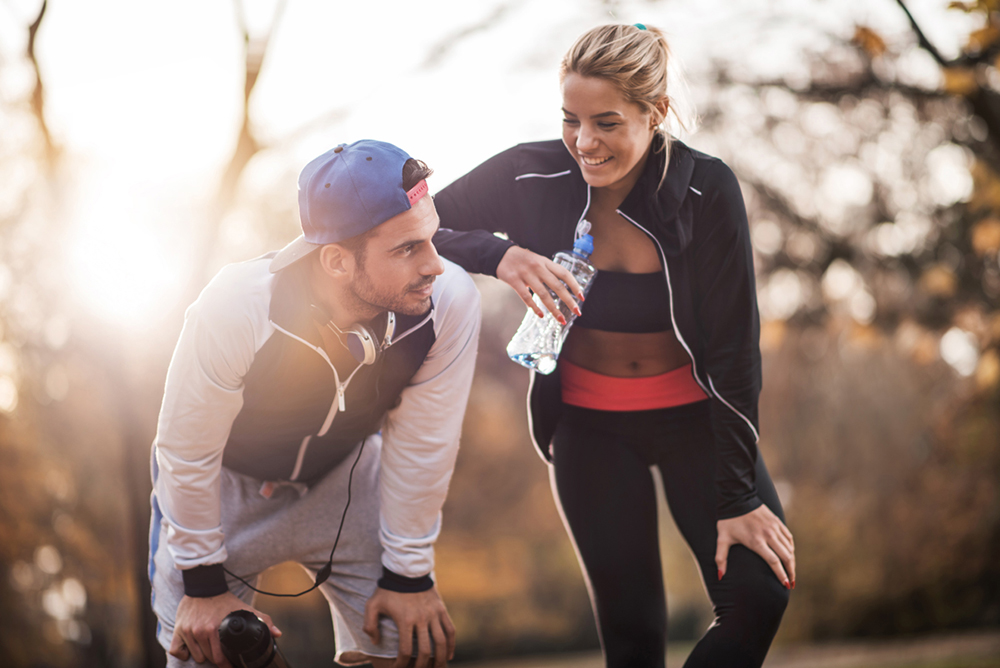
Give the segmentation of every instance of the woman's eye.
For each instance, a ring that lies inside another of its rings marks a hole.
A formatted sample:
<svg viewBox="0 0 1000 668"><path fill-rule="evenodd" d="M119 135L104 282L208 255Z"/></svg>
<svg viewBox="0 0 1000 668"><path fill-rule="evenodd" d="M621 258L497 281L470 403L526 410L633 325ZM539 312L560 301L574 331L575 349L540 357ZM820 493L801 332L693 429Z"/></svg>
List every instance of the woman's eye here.
<svg viewBox="0 0 1000 668"><path fill-rule="evenodd" d="M562 123L569 125L576 125L580 122L579 121L574 119L564 118Z"/></svg>
<svg viewBox="0 0 1000 668"><path fill-rule="evenodd" d="M610 129L616 127L617 127L618 123L617 123L598 122L598 126L603 129Z"/></svg>

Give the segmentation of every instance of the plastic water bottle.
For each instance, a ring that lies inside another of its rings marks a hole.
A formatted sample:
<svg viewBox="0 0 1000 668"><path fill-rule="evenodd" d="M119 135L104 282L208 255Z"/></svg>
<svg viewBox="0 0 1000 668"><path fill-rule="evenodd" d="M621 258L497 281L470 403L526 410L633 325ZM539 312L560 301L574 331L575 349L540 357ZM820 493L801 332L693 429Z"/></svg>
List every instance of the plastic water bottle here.
<svg viewBox="0 0 1000 668"><path fill-rule="evenodd" d="M571 306L562 302L553 291L549 290L566 321L564 326L545 308L537 294L532 299L544 310L544 317L539 318L532 309L528 309L519 328L507 347L507 354L513 361L547 376L555 370L559 353L576 316ZM597 272L588 260L593 250L593 237L589 234L584 234L577 238L572 251L560 251L552 258L555 262L567 268L579 284L585 297Z"/></svg>

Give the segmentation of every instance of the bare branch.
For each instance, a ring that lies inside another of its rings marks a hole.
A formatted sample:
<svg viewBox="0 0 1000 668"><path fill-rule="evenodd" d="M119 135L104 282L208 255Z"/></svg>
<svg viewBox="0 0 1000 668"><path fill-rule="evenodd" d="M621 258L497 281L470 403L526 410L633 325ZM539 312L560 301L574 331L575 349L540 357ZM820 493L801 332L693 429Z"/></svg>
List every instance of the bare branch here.
<svg viewBox="0 0 1000 668"><path fill-rule="evenodd" d="M26 54L32 65L36 78L31 98L31 105L32 111L38 123L44 140L47 166L50 172L54 169L58 154L57 149L53 140L44 115L44 86L35 50L37 33L47 10L47 0L43 0L39 13L28 29L29 36L27 45Z"/></svg>
<svg viewBox="0 0 1000 668"><path fill-rule="evenodd" d="M430 48L426 57L418 69L427 69L437 65L463 40L488 29L512 9L513 4L503 4L495 9L491 14L479 22L460 29L442 38Z"/></svg>
<svg viewBox="0 0 1000 668"><path fill-rule="evenodd" d="M248 163L264 147L253 132L249 109L250 100L261 70L271 39L287 5L286 0L279 0L267 30L261 38L251 37L241 0L235 0L235 20L242 35L245 51L245 79L242 122L233 154L220 180L212 212L204 233L202 246L196 266L196 273L192 278L194 287L202 285L209 269L208 263L217 239L222 220L232 206L240 178Z"/></svg>
<svg viewBox="0 0 1000 668"><path fill-rule="evenodd" d="M941 67L950 67L956 65L946 60L926 36L905 4L902 0L896 0L906 15L913 29L916 34L920 45L931 54Z"/></svg>

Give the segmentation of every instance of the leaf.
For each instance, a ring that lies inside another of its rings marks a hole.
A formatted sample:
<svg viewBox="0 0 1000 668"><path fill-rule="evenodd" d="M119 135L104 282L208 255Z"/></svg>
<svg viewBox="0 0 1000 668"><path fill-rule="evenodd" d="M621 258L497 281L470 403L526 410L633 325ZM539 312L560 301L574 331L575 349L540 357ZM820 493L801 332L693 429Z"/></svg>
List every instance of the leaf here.
<svg viewBox="0 0 1000 668"><path fill-rule="evenodd" d="M971 231L971 239L973 250L981 257L1000 250L1000 220L993 218L987 218L975 224Z"/></svg>
<svg viewBox="0 0 1000 668"><path fill-rule="evenodd" d="M974 211L983 211L987 212L1000 211L1000 178L983 160L977 160L970 171L973 177L974 188L969 203L969 210Z"/></svg>
<svg viewBox="0 0 1000 668"><path fill-rule="evenodd" d="M874 30L862 25L856 25L852 42L858 46L863 50L872 58L876 58L881 56L887 51L887 46L884 40Z"/></svg>
<svg viewBox="0 0 1000 668"><path fill-rule="evenodd" d="M969 13L977 9L977 3L973 2L966 2L954 1L949 3L947 9L955 9L963 11Z"/></svg>
<svg viewBox="0 0 1000 668"><path fill-rule="evenodd" d="M944 298L952 296L955 292L957 287L957 279L954 273L948 266L942 264L938 264L929 268L924 272L919 281L919 287L924 293L934 297Z"/></svg>
<svg viewBox="0 0 1000 668"><path fill-rule="evenodd" d="M971 51L978 52L984 51L1000 39L1000 29L993 25L988 25L970 33L967 49Z"/></svg>
<svg viewBox="0 0 1000 668"><path fill-rule="evenodd" d="M990 350L982 355L977 366L975 374L977 387L981 390L987 390L995 388L1000 380L1000 358L995 350Z"/></svg>
<svg viewBox="0 0 1000 668"><path fill-rule="evenodd" d="M944 83L944 90L949 94L961 96L968 96L979 88L974 71L967 68L951 67L943 69Z"/></svg>

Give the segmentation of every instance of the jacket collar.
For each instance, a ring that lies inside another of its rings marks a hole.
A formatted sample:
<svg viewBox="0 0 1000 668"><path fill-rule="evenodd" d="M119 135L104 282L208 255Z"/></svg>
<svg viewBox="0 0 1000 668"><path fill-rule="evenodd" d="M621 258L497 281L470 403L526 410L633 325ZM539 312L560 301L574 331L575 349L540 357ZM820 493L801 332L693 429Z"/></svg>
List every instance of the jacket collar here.
<svg viewBox="0 0 1000 668"><path fill-rule="evenodd" d="M297 262L278 272L275 278L275 284L269 307L269 319L275 324L317 346L322 346L322 338L311 315L310 306L316 300L308 276L308 262Z"/></svg>
<svg viewBox="0 0 1000 668"><path fill-rule="evenodd" d="M310 305L318 302L309 280L307 262L297 262L278 272L269 308L269 319L276 325L318 347L322 347L323 341L316 322L313 317ZM396 322L394 341L400 340L415 326L424 324L429 321L425 314L417 316L395 314ZM388 312L382 312L368 325L380 339L385 330Z"/></svg>
<svg viewBox="0 0 1000 668"><path fill-rule="evenodd" d="M670 142L670 160L666 175L661 186L660 181L666 154L663 148L664 138L658 134L654 138L652 150L640 178L619 208L624 214L646 228L656 236L668 256L676 255L684 251L691 241L693 233L693 218L690 206L683 206L690 193L689 189L695 162L691 150L681 141L675 139Z"/></svg>

